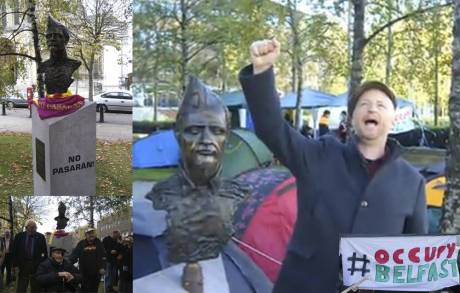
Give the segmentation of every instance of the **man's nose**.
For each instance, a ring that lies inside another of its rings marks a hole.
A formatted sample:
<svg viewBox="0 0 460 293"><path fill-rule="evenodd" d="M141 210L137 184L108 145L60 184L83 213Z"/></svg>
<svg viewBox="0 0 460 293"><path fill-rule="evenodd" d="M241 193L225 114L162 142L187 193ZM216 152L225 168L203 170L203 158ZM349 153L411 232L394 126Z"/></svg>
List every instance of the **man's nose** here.
<svg viewBox="0 0 460 293"><path fill-rule="evenodd" d="M212 135L210 129L208 127L204 127L202 134L201 141L203 143L212 143Z"/></svg>
<svg viewBox="0 0 460 293"><path fill-rule="evenodd" d="M378 108L376 104L370 104L368 108L368 111L371 112L375 112L379 109Z"/></svg>

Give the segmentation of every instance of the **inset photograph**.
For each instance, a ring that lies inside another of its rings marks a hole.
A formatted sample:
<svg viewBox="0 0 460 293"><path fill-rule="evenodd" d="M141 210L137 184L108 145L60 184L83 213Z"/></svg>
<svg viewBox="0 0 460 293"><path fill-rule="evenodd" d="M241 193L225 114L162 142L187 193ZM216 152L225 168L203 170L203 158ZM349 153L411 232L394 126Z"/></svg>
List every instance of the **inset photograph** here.
<svg viewBox="0 0 460 293"><path fill-rule="evenodd" d="M67 196L116 195L131 195L131 169L132 114L133 100L131 91L132 77L132 21L130 1L85 1L81 0L49 6L47 0L30 1L8 1L0 7L0 122L0 178L5 188L0 193L7 195Z"/></svg>
<svg viewBox="0 0 460 293"><path fill-rule="evenodd" d="M132 292L132 251L133 243L131 219L131 200L127 197L38 197L34 196L18 197L1 197L0 202L3 208L0 212L0 292L14 293L37 292L83 292L88 293L119 292L128 293Z"/></svg>

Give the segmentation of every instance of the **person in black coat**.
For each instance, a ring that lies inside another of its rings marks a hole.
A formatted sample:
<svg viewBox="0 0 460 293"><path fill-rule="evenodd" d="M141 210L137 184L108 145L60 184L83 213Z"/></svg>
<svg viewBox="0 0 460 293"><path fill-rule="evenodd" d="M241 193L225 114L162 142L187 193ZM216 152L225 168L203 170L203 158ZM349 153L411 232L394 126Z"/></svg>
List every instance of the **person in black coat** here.
<svg viewBox="0 0 460 293"><path fill-rule="evenodd" d="M51 257L43 261L38 267L35 277L37 281L41 286L41 292L52 293L70 293L77 292L78 285L81 280L81 276L77 268L71 264L71 263L64 259L64 255L67 250L57 247L51 247L50 249Z"/></svg>
<svg viewBox="0 0 460 293"><path fill-rule="evenodd" d="M100 240L96 236L94 228L88 228L85 233L86 239L80 241L74 249L69 257L69 261L72 263L76 263L78 261L79 268L82 275L82 291L86 293L97 293L101 277L105 273L106 259L105 250Z"/></svg>
<svg viewBox="0 0 460 293"><path fill-rule="evenodd" d="M118 241L120 237L120 233L118 230L114 230L111 236L106 236L103 240L103 245L105 249L107 258L107 266L105 278L105 286L106 292L115 292L113 287L117 285L118 275L118 267L117 258L121 253L123 248Z"/></svg>
<svg viewBox="0 0 460 293"><path fill-rule="evenodd" d="M16 234L14 239L12 253L13 263L13 267L18 270L18 277L17 292L20 293L27 292L28 285L30 281L31 293L40 292L40 287L36 282L34 276L38 266L42 261L46 259L48 255L46 241L43 234L36 232L37 226L35 222L29 219L26 224L26 231Z"/></svg>
<svg viewBox="0 0 460 293"><path fill-rule="evenodd" d="M325 293L336 292L341 289L339 274L340 270L339 247L340 235L347 234L397 235L404 234L427 234L427 215L424 178L414 168L401 157L402 147L395 141L388 138L388 134L394 125L396 102L395 96L389 88L380 82L367 82L357 89L349 102L348 111L354 134L346 144L342 144L335 138L327 135L317 140L306 139L283 120L275 84L273 65L280 53L280 44L275 39L259 41L252 44L250 50L253 64L242 69L239 76L246 99L254 121L256 134L292 173L296 177L298 206L297 220L280 273L274 287L274 293L304 292Z"/></svg>
<svg viewBox="0 0 460 293"><path fill-rule="evenodd" d="M133 288L132 284L133 280L132 255L133 252L132 247L132 243L133 241L131 237L128 237L123 240L123 244L124 248L122 254L121 266L120 279L120 292L125 293L131 293Z"/></svg>
<svg viewBox="0 0 460 293"><path fill-rule="evenodd" d="M3 275L6 270L6 286L7 286L11 283L12 279L11 269L12 265L12 256L13 238L10 231L9 230L5 230L4 235L0 240L5 251L5 255L4 260L1 266L0 273L0 275Z"/></svg>

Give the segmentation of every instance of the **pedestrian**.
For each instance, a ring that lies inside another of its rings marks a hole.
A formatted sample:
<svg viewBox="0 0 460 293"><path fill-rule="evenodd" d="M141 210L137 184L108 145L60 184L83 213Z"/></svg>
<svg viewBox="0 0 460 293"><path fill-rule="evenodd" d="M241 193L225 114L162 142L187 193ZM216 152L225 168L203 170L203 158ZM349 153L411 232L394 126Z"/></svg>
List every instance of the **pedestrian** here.
<svg viewBox="0 0 460 293"><path fill-rule="evenodd" d="M105 273L106 261L106 257L105 250L102 243L99 238L96 237L96 233L94 228L88 228L85 232L85 239L81 240L73 250L69 257L69 261L73 264L78 261L79 269L82 275L82 291L86 293L97 293L98 291L99 285L101 278Z"/></svg>
<svg viewBox="0 0 460 293"><path fill-rule="evenodd" d="M0 267L2 267L5 259L6 254L6 250L5 243L3 238L0 238ZM4 287L3 279L4 280L3 270L1 270L0 273L0 292L3 291Z"/></svg>
<svg viewBox="0 0 460 293"><path fill-rule="evenodd" d="M64 256L66 249L58 247L50 247L50 251L51 257L43 261L38 267L35 277L37 281L41 286L41 292L46 293L72 293L77 292L81 276L77 268L65 259ZM88 292L83 290L84 293Z"/></svg>
<svg viewBox="0 0 460 293"><path fill-rule="evenodd" d="M329 128L330 112L329 110L325 110L322 115L319 122L319 136L325 135L325 134L329 133Z"/></svg>
<svg viewBox="0 0 460 293"><path fill-rule="evenodd" d="M131 236L127 236L123 241L124 251L123 249L122 257L120 279L120 293L131 293L132 291L133 274L132 265L132 247L133 241Z"/></svg>
<svg viewBox="0 0 460 293"><path fill-rule="evenodd" d="M297 131L288 126L282 117L279 101L276 93L273 66L280 53L280 44L276 39L253 42L250 49L252 64L242 69L239 76L246 99L253 118L257 135L292 173L296 178L298 190L297 195L298 209L296 225L279 275L274 288L274 293L305 292L336 292L341 289L339 277L340 266L339 249L340 235L347 234L376 235L427 234L427 217L424 179L414 168L401 157L402 149L398 142L387 137L394 124L396 103L395 95L385 84L374 81L366 82L359 87L349 101L348 110L354 134L344 145L334 137L325 135L318 140L308 140Z"/></svg>
<svg viewBox="0 0 460 293"><path fill-rule="evenodd" d="M122 248L118 241L120 236L120 232L118 230L114 230L111 236L106 236L103 240L103 244L106 252L107 260L107 268L105 274L105 284L106 292L115 292L114 287L116 284L118 271L117 258L120 253Z"/></svg>
<svg viewBox="0 0 460 293"><path fill-rule="evenodd" d="M4 275L6 271L6 286L8 286L12 281L12 275L11 271L12 261L12 255L13 239L11 236L11 231L9 230L5 230L4 234L1 240L3 243L5 250L5 255L4 260L1 266L1 275Z"/></svg>
<svg viewBox="0 0 460 293"><path fill-rule="evenodd" d="M346 111L342 111L340 115L340 122L338 130L338 137L341 142L344 143L346 142L347 134L347 128L348 130L347 123L347 113Z"/></svg>
<svg viewBox="0 0 460 293"><path fill-rule="evenodd" d="M17 293L22 293L26 292L30 282L31 293L40 292L40 287L37 283L34 276L40 263L48 257L46 241L44 235L37 232L37 226L34 220L28 220L26 223L26 231L17 234L14 239L12 251L13 266L18 273Z"/></svg>

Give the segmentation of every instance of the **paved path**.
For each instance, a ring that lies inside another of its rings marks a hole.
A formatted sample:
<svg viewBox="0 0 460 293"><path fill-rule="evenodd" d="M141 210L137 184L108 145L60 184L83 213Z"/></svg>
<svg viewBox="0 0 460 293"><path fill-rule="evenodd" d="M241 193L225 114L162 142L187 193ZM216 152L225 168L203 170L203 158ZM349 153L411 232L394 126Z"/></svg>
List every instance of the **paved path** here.
<svg viewBox="0 0 460 293"><path fill-rule="evenodd" d="M97 123L96 128L97 138L99 139L115 141L117 140L132 141L132 117L131 113L127 114L125 113L105 113L104 116L105 123ZM15 108L11 110L7 110L7 116L1 116L1 107L0 109L0 132L10 131L15 132L20 132L31 133L32 125L32 121L29 117L29 110L24 108ZM96 112L95 121L99 121L99 113Z"/></svg>

